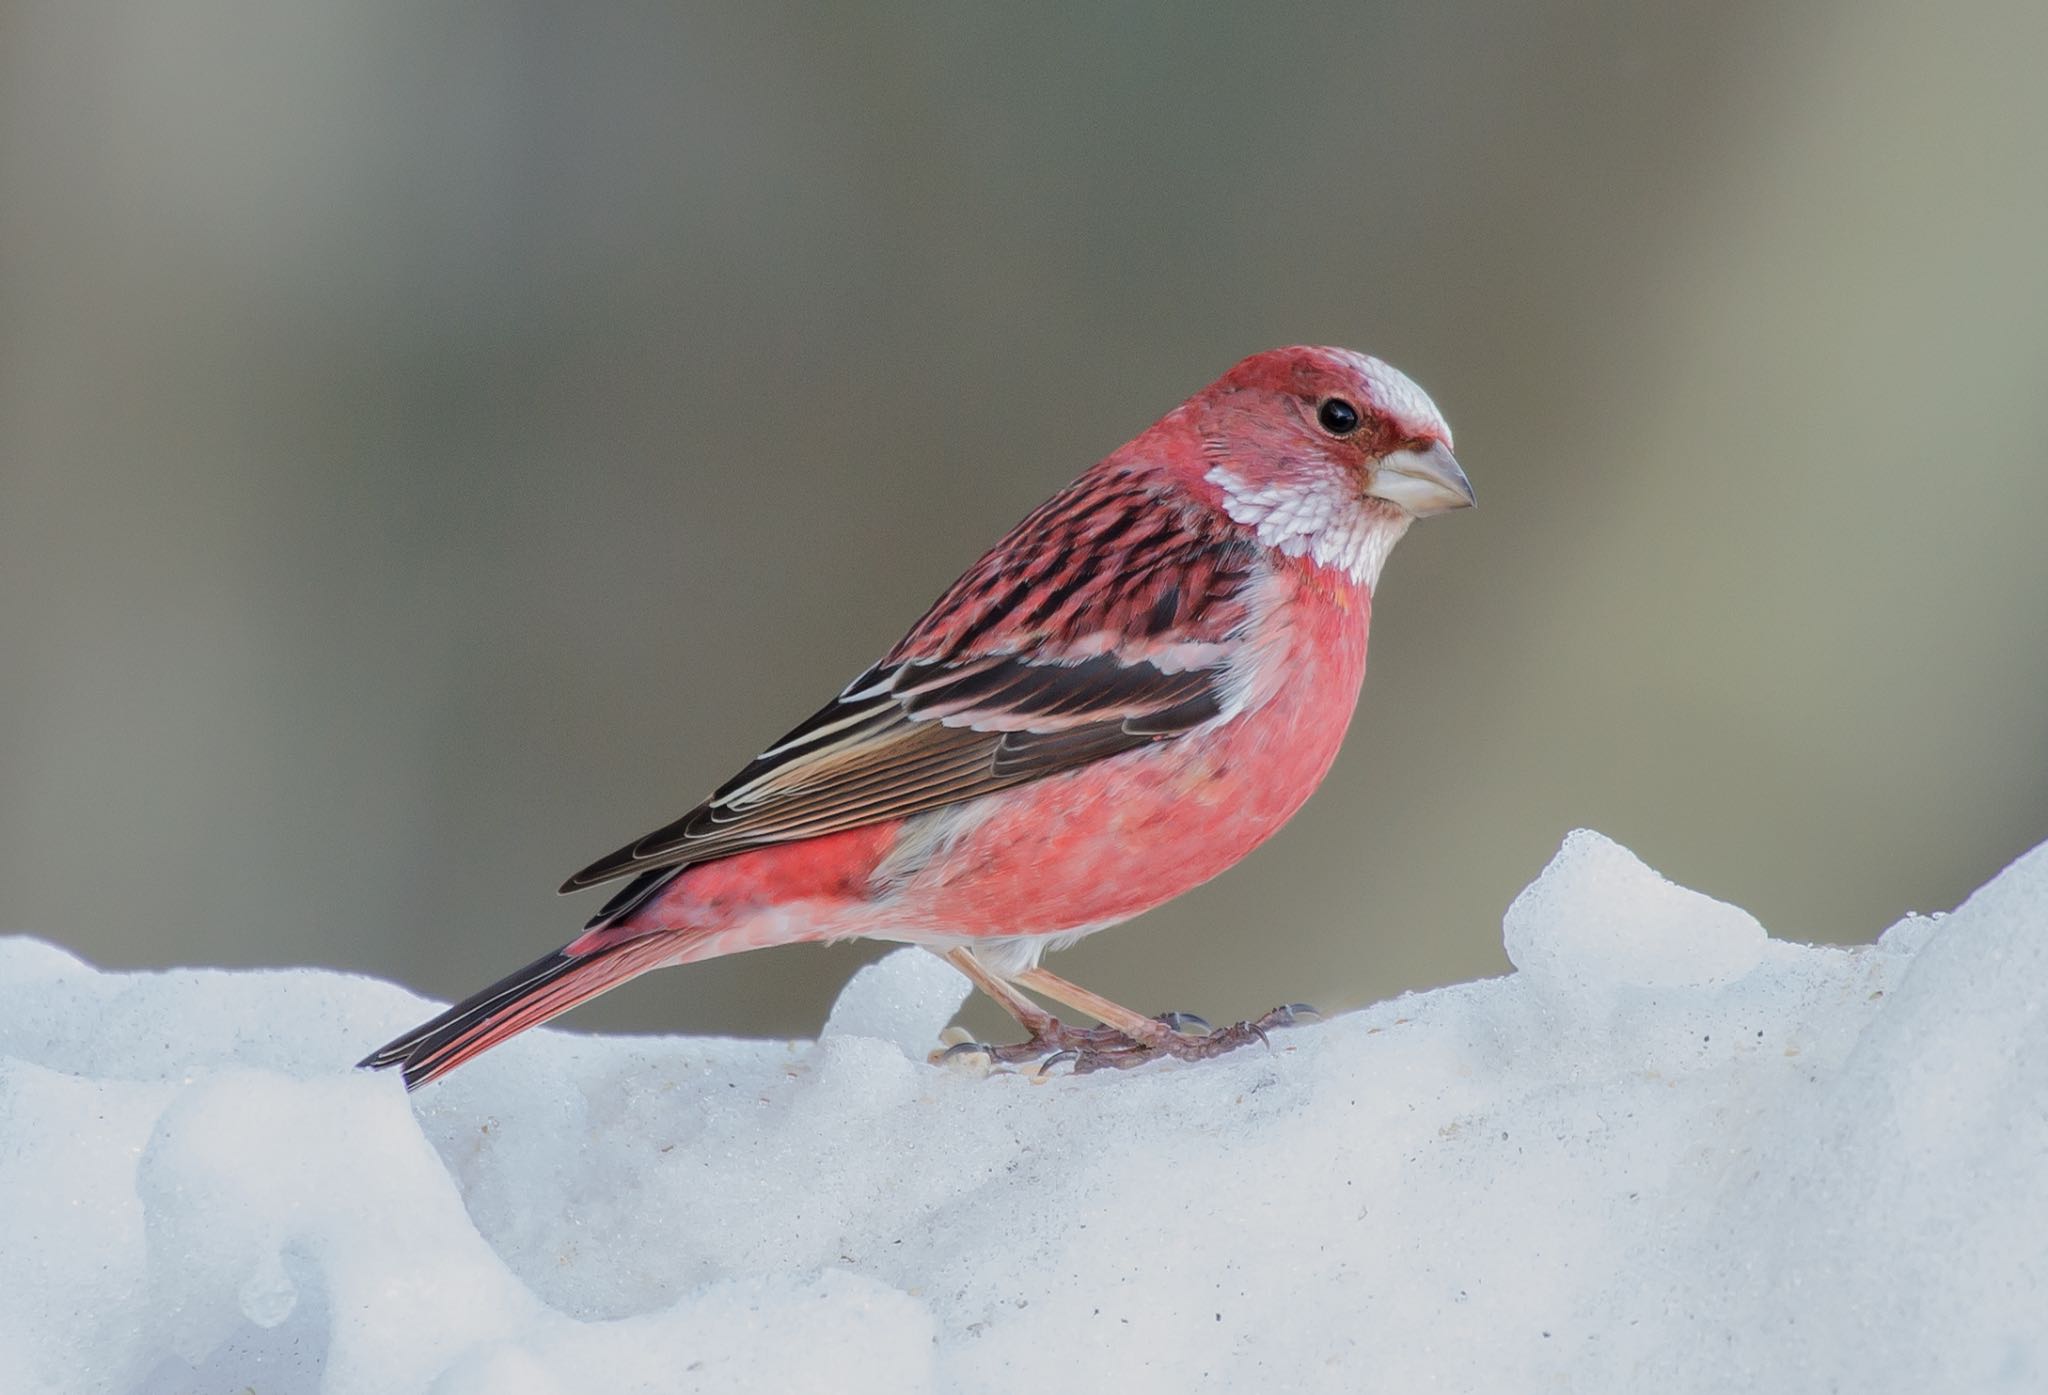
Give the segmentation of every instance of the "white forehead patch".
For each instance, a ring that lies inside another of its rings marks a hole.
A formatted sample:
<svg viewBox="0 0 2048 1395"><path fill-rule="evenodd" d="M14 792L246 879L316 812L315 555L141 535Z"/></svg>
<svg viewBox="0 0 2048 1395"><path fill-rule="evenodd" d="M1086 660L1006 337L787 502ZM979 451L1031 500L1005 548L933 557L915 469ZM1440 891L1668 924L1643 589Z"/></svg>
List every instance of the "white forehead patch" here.
<svg viewBox="0 0 2048 1395"><path fill-rule="evenodd" d="M1331 347L1323 351L1351 366L1371 387L1375 406L1412 435L1440 437L1448 447L1452 444L1450 429L1441 414L1426 393L1402 372L1379 359L1347 349Z"/></svg>
<svg viewBox="0 0 2048 1395"><path fill-rule="evenodd" d="M1402 510L1372 510L1335 474L1257 486L1219 463L1205 477L1222 491L1224 510L1234 521L1254 529L1261 543L1292 557L1310 556L1318 565L1343 570L1359 585L1374 589L1387 556L1413 519Z"/></svg>

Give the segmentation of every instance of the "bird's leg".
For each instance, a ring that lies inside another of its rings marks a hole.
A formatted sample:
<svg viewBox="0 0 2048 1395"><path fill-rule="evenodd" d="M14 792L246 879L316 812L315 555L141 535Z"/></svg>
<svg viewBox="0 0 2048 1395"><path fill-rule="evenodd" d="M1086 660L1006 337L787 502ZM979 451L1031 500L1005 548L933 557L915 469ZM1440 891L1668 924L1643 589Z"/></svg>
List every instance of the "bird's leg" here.
<svg viewBox="0 0 2048 1395"><path fill-rule="evenodd" d="M1059 1025L1056 1019L984 966L966 946L959 946L946 951L944 957L1036 1039L1057 1032Z"/></svg>
<svg viewBox="0 0 2048 1395"><path fill-rule="evenodd" d="M1039 967L1030 967L1014 975L1015 981L1063 1005L1085 1013L1137 1043L1160 1045L1177 1033L1163 1022L1133 1011Z"/></svg>
<svg viewBox="0 0 2048 1395"><path fill-rule="evenodd" d="M1125 1039L1121 1043L1112 1039L1094 1046L1076 1045L1075 1070L1083 1073L1105 1067L1126 1068L1166 1054L1184 1060L1208 1059L1256 1041L1266 1042L1268 1030L1292 1025L1317 1013L1305 1004L1292 1004L1277 1008L1255 1021L1242 1021L1230 1026L1192 1034L1177 1030L1178 1020L1187 1020L1186 1014L1167 1014L1163 1019L1145 1017L1037 966L1016 973L1014 981L1056 1002L1091 1015Z"/></svg>
<svg viewBox="0 0 2048 1395"><path fill-rule="evenodd" d="M1018 1023L1030 1035L1025 1042L1000 1045L967 1043L951 1050L980 1052L999 1062L1010 1063L1072 1053L1078 1058L1105 1050L1130 1049L1137 1044L1113 1024L1103 1030L1068 1027L981 963L967 947L959 946L945 952L944 957ZM1157 1022L1151 1023L1155 1031L1166 1030Z"/></svg>

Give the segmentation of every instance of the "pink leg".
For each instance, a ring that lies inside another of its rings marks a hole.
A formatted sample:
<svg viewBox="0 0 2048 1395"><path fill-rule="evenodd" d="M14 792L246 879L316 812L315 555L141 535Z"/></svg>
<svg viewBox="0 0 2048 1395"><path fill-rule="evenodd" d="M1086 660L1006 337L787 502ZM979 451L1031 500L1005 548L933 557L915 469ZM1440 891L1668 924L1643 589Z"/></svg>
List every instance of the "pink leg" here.
<svg viewBox="0 0 2048 1395"><path fill-rule="evenodd" d="M1072 1056L1078 1069L1098 1068L1084 1063L1142 1050L1162 1036L1173 1035L1162 1023L1138 1015L1047 974L1049 980L1086 997L1103 1010L1050 992L1046 995L1096 1017L1106 1025L1093 1029L1068 1027L1018 991L1012 982L994 973L966 947L955 947L943 955L1030 1034L1026 1042L998 1045L969 1043L951 1050L982 1053L1004 1063ZM1135 1038L1105 1014L1114 1014L1137 1025L1144 1037Z"/></svg>

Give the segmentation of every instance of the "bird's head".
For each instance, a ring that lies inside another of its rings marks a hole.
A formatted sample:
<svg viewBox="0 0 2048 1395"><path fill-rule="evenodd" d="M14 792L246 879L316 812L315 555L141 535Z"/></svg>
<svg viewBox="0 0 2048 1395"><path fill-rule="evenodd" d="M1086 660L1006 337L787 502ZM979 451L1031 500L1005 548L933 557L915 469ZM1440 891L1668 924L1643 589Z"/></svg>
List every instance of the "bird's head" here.
<svg viewBox="0 0 2048 1395"><path fill-rule="evenodd" d="M1186 483L1261 541L1284 554L1342 570L1362 585L1374 585L1386 553L1416 517L1472 506L1475 494L1451 452L1451 431L1429 397L1406 376L1377 358L1342 348L1289 347L1248 357L1184 406L1184 423L1202 442L1201 480Z"/></svg>

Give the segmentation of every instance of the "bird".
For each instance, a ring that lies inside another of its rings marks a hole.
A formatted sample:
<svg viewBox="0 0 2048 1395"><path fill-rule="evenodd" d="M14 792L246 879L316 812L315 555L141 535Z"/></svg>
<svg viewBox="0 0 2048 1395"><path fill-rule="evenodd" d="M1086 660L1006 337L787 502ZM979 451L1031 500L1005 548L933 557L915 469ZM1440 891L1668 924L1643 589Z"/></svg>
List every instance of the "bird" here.
<svg viewBox="0 0 2048 1395"><path fill-rule="evenodd" d="M371 1053L359 1066L399 1069L408 1090L430 1082L487 1049L646 971L774 945L862 938L918 944L945 958L1017 1022L1025 1040L986 1049L1000 1061L1068 1059L1078 1071L1220 1055L1295 1019L1288 1007L1215 1031L1193 1017L1142 1015L1049 972L1041 956L1156 907L1233 866L1294 816L1331 768L1362 691L1373 598L1386 557L1415 519L1475 504L1444 418L1420 386L1384 361L1349 349L1295 345L1248 356L1032 511L949 587L890 651L680 818L595 861L562 884L564 894L625 879L575 938ZM1093 1019L1093 1027L1063 1021L1037 998Z"/></svg>

